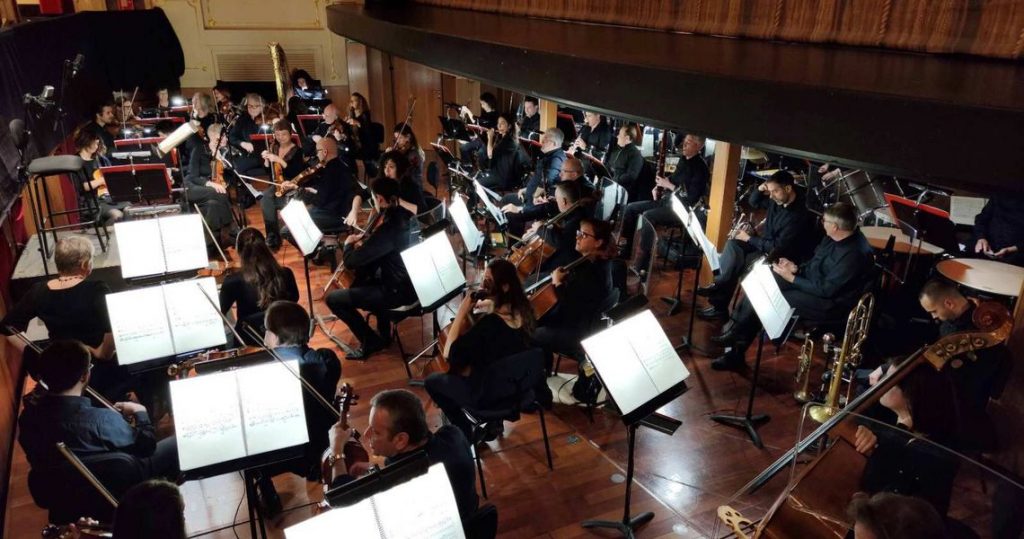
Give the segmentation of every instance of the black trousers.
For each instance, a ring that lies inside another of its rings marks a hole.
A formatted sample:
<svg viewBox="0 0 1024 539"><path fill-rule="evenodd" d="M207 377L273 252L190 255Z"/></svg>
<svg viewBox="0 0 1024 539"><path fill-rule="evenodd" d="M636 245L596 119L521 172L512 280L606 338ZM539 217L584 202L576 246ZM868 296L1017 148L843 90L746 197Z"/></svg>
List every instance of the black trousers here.
<svg viewBox="0 0 1024 539"><path fill-rule="evenodd" d="M345 323L361 345L380 345L390 337L390 320L386 311L400 306L410 304L413 300L402 297L380 284L369 284L331 292L326 298L326 303L332 313ZM378 328L377 333L372 329L359 311L361 309L373 313L378 321Z"/></svg>
<svg viewBox="0 0 1024 539"><path fill-rule="evenodd" d="M468 377L453 374L441 373L433 373L425 379L424 386L428 394L446 416L450 423L461 429L468 439L472 439L472 426L463 412L464 408L476 404Z"/></svg>
<svg viewBox="0 0 1024 539"><path fill-rule="evenodd" d="M198 205L205 219L212 230L216 232L222 228L232 226L234 218L230 199L226 193L218 193L214 188L206 186L191 185L186 189L190 203Z"/></svg>
<svg viewBox="0 0 1024 539"><path fill-rule="evenodd" d="M731 239L726 242L720 255L720 271L714 281L718 290L709 297L709 303L719 309L726 309L730 300L734 294L740 278L753 261L764 254L747 242Z"/></svg>
<svg viewBox="0 0 1024 539"><path fill-rule="evenodd" d="M154 453L148 457L140 458L137 459L142 476L149 478L165 478L171 481L176 481L180 471L179 468L178 447L176 441L176 437L172 436L158 441Z"/></svg>
<svg viewBox="0 0 1024 539"><path fill-rule="evenodd" d="M264 220L266 236L268 243L279 243L281 234L278 216L278 211L284 207L291 198L284 196L279 197L275 196L276 186L270 185L263 192L263 196L260 200L261 210Z"/></svg>

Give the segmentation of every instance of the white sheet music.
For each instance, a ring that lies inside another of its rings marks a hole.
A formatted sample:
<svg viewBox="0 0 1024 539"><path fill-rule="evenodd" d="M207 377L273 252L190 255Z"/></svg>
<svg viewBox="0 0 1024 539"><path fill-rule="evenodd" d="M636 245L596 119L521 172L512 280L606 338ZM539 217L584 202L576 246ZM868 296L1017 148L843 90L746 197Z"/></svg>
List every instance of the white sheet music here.
<svg viewBox="0 0 1024 539"><path fill-rule="evenodd" d="M310 255L319 243L323 236L322 232L313 221L306 207L298 198L294 198L280 211L281 217L285 222L290 233L296 242L304 256Z"/></svg>
<svg viewBox="0 0 1024 539"><path fill-rule="evenodd" d="M688 371L651 311L647 310L618 323L612 327L582 341L582 345L623 414L628 414L689 377Z"/></svg>
<svg viewBox="0 0 1024 539"><path fill-rule="evenodd" d="M189 470L243 457L248 454L246 447L241 415L239 411L239 398L237 378L233 370L170 381L170 393L174 419L180 469Z"/></svg>
<svg viewBox="0 0 1024 539"><path fill-rule="evenodd" d="M753 267L741 282L744 292L762 323L769 338L774 339L781 337L795 310L791 307L781 291L770 266L762 263L763 259L754 262Z"/></svg>
<svg viewBox="0 0 1024 539"><path fill-rule="evenodd" d="M163 285L166 306L176 353L180 354L225 344L227 340L222 320L208 298L213 298L215 303L218 297L215 278L210 277L200 279L177 282ZM205 296L199 287L206 291Z"/></svg>
<svg viewBox="0 0 1024 539"><path fill-rule="evenodd" d="M981 212L989 200L985 198L960 196L955 195L950 197L950 218L955 224L973 226L976 216Z"/></svg>
<svg viewBox="0 0 1024 539"><path fill-rule="evenodd" d="M261 365L241 369L237 372L242 415L244 422L247 445L249 454L257 454L308 443L308 436L303 405L301 382L289 370L298 375L298 361L292 360L282 364L275 361Z"/></svg>
<svg viewBox="0 0 1024 539"><path fill-rule="evenodd" d="M148 219L147 220L127 221L116 222L114 226L115 238L117 242L120 259L122 277L127 279L142 276L162 274L166 272L166 265L161 238L161 233L158 220Z"/></svg>
<svg viewBox="0 0 1024 539"><path fill-rule="evenodd" d="M114 225L120 260L122 277L126 279L203 268L209 264L205 240L205 233L200 214L188 214L161 218L119 222Z"/></svg>
<svg viewBox="0 0 1024 539"><path fill-rule="evenodd" d="M160 236L163 246L163 255L166 265L166 272L170 273L207 267L209 263L205 239L205 231L201 214L187 214L160 218L157 222L160 230Z"/></svg>
<svg viewBox="0 0 1024 539"><path fill-rule="evenodd" d="M456 196L454 201L449 205L449 210L459 231L467 250L473 252L478 250L484 239L484 234L477 227L470 214L462 196Z"/></svg>
<svg viewBox="0 0 1024 539"><path fill-rule="evenodd" d="M464 285L466 281L447 235L441 232L429 237L422 242L404 250L401 254L421 306L430 306L449 293Z"/></svg>
<svg viewBox="0 0 1024 539"><path fill-rule="evenodd" d="M386 539L465 539L453 492L443 464L439 463L431 466L426 474L414 478L348 507L336 508L285 529L285 538L290 539L316 539L341 536L365 539L373 538Z"/></svg>
<svg viewBox="0 0 1024 539"><path fill-rule="evenodd" d="M109 294L105 297L119 365L131 364L150 359L174 355L173 339L168 322L162 287L157 286Z"/></svg>
<svg viewBox="0 0 1024 539"><path fill-rule="evenodd" d="M499 226L503 225L507 223L507 218L501 210L493 203L485 189L478 181L473 180L474 190L480 200L484 203L487 210Z"/></svg>
<svg viewBox="0 0 1024 539"><path fill-rule="evenodd" d="M696 214L688 209L674 194L671 198L672 208L681 221L695 245L699 246L704 254L712 271L720 271L720 256L714 243L707 237L699 220Z"/></svg>

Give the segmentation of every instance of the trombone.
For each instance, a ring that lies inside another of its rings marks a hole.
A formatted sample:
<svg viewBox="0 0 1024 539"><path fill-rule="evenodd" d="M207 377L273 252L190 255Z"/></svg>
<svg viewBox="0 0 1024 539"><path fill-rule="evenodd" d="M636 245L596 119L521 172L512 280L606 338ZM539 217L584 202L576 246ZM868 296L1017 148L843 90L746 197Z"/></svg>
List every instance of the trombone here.
<svg viewBox="0 0 1024 539"><path fill-rule="evenodd" d="M868 335L872 318L874 305L874 296L869 292L862 295L856 306L849 314L842 343L838 348L832 347L833 352L836 356L833 360L829 371L830 375L828 390L823 404L811 406L808 414L817 422L822 423L834 416L840 411L840 391L844 372L857 367L860 363L863 353L862 349ZM853 384L851 377L843 404L849 402ZM823 340L831 336L827 334Z"/></svg>

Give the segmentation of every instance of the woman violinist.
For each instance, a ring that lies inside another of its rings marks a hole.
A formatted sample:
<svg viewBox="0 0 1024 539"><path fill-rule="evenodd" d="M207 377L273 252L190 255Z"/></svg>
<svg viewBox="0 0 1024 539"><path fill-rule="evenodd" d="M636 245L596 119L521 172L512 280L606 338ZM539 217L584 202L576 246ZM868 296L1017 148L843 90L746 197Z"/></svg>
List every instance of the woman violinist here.
<svg viewBox="0 0 1024 539"><path fill-rule="evenodd" d="M209 141L208 145L195 147L192 151L185 183L187 196L190 203L198 205L208 225L223 246L229 246L232 242L231 236L238 230L232 212L230 199L228 195L223 164L220 160L219 151L227 145L227 138L223 132L223 124L212 124L207 132Z"/></svg>
<svg viewBox="0 0 1024 539"><path fill-rule="evenodd" d="M264 330L263 323L264 312L271 303L278 300L298 301L299 293L294 274L290 268L282 267L275 259L262 234L256 229L249 227L240 231L237 237L235 246L240 262L240 271L229 274L224 280L219 297L221 310L226 314L234 305L237 309L236 316L236 331L246 337L249 333L243 330L243 323L248 325L262 334ZM253 341L244 344L258 344Z"/></svg>
<svg viewBox="0 0 1024 539"><path fill-rule="evenodd" d="M524 292L515 266L506 260L495 260L486 269L481 290L477 293L466 295L448 331L448 339L442 352L449 361L449 372L431 374L425 381L426 390L452 423L464 431L468 438L471 434L471 426L461 410L477 403L481 397L482 383L488 365L497 360L525 351L529 346L529 340L535 325L533 309ZM481 315L475 323L471 319L474 312Z"/></svg>

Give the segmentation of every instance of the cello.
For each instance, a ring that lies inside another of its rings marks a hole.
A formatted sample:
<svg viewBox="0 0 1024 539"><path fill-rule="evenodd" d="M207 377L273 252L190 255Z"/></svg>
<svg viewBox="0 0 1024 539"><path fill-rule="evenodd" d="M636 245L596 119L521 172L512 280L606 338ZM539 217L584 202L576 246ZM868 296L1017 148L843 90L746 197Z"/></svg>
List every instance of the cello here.
<svg viewBox="0 0 1024 539"><path fill-rule="evenodd" d="M519 244L513 246L507 260L514 265L522 278L527 278L532 274L536 273L545 260L554 254L555 247L546 242L542 234L538 233L528 238L522 239ZM545 229L555 226L567 217L574 211L585 203L585 199L579 199L559 214L544 222L540 228Z"/></svg>

